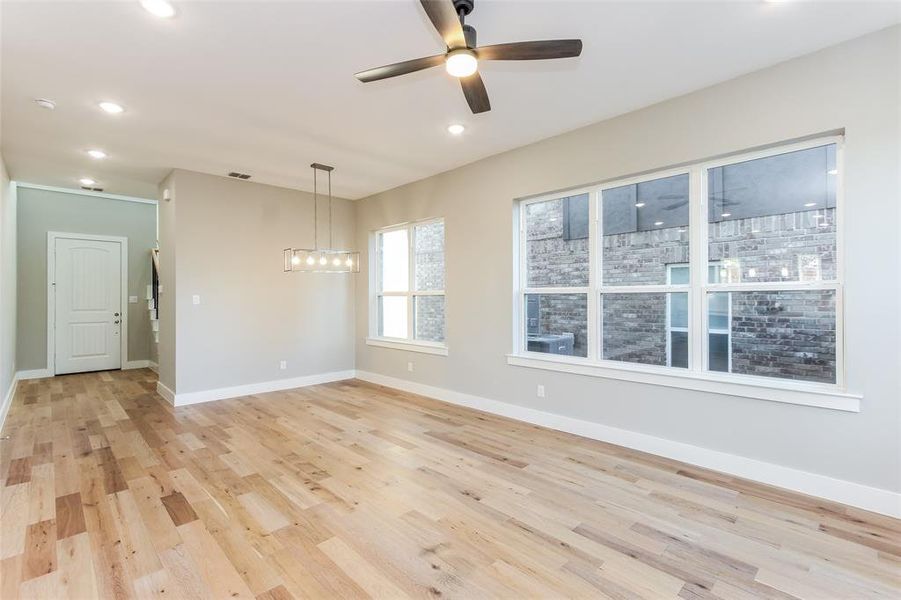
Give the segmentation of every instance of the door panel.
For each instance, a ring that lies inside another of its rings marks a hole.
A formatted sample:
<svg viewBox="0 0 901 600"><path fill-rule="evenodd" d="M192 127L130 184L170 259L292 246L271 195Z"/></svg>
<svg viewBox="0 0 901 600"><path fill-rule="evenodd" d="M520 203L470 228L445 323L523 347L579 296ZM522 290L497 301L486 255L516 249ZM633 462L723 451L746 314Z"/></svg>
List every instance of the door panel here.
<svg viewBox="0 0 901 600"><path fill-rule="evenodd" d="M60 374L121 368L121 246L119 242L57 238L55 245L55 373Z"/></svg>

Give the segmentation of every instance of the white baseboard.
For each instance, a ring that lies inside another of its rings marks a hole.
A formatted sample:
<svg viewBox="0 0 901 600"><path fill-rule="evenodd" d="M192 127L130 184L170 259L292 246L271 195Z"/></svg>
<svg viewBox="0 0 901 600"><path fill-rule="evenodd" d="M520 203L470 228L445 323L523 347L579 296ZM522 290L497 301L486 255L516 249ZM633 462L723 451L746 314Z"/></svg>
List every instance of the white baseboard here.
<svg viewBox="0 0 901 600"><path fill-rule="evenodd" d="M891 516L901 519L901 493L895 492L749 458L583 420L551 413L379 374L357 370L355 376L359 379L467 407L649 453L751 480Z"/></svg>
<svg viewBox="0 0 901 600"><path fill-rule="evenodd" d="M0 430L1 432L16 392L19 379L18 374L14 373L8 390L2 399L2 404L0 404Z"/></svg>
<svg viewBox="0 0 901 600"><path fill-rule="evenodd" d="M182 406L218 400L315 385L354 378L355 372L351 370L346 370L285 379L275 380L231 387L183 393L175 393L158 383L158 392L161 385L164 390L159 393L176 406Z"/></svg>
<svg viewBox="0 0 901 600"><path fill-rule="evenodd" d="M148 361L148 368L152 370L154 372L158 374L159 372L158 367L159 369L158 363L152 361Z"/></svg>
<svg viewBox="0 0 901 600"><path fill-rule="evenodd" d="M157 393L171 404L175 405L175 393L169 388L162 383L163 382L157 381Z"/></svg>
<svg viewBox="0 0 901 600"><path fill-rule="evenodd" d="M122 366L122 370L127 370L145 368L150 368L152 364L156 364L149 360L145 359L141 360L126 361Z"/></svg>
<svg viewBox="0 0 901 600"><path fill-rule="evenodd" d="M46 369L42 369L26 370L17 372L16 377L19 381L24 380L52 377L55 375L50 369Z"/></svg>

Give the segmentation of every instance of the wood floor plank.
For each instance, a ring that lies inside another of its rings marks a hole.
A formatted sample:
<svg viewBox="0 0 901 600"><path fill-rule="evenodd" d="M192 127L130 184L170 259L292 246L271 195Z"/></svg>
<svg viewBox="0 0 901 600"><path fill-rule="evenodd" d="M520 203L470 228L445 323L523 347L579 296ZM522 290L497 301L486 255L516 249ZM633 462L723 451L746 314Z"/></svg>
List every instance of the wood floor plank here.
<svg viewBox="0 0 901 600"><path fill-rule="evenodd" d="M20 381L0 442L0 598L153 598L286 600L292 598L517 597L711 600L901 599L901 521L642 453L356 381L341 382L174 409L155 393L156 377L150 370L138 369Z"/></svg>
<svg viewBox="0 0 901 600"><path fill-rule="evenodd" d="M191 505L180 492L174 492L161 498L161 500L176 527L188 523L197 519L197 515Z"/></svg>
<svg viewBox="0 0 901 600"><path fill-rule="evenodd" d="M22 570L22 582L51 573L56 570L57 565L56 544L56 527L54 519L28 525L26 536Z"/></svg>
<svg viewBox="0 0 901 600"><path fill-rule="evenodd" d="M57 542L57 551L59 562L59 575L60 597L69 598L94 598L98 597L94 573L94 565L91 553L90 539L86 532L82 531L62 538ZM81 510L79 499L79 511Z"/></svg>
<svg viewBox="0 0 901 600"><path fill-rule="evenodd" d="M61 540L86 531L81 495L78 491L64 496L57 497L55 510L56 514L57 530L57 539Z"/></svg>

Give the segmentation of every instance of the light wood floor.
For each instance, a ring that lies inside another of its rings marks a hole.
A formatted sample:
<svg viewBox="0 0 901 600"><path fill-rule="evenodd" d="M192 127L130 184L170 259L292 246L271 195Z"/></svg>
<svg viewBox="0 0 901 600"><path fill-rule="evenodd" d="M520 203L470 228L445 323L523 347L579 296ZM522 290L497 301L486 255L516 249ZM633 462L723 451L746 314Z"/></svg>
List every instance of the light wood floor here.
<svg viewBox="0 0 901 600"><path fill-rule="evenodd" d="M616 447L354 381L173 409L155 393L155 374L139 370L22 381L2 434L2 476L0 597L91 598L395 598L412 597L601 598L901 598L901 523L896 520L770 488Z"/></svg>

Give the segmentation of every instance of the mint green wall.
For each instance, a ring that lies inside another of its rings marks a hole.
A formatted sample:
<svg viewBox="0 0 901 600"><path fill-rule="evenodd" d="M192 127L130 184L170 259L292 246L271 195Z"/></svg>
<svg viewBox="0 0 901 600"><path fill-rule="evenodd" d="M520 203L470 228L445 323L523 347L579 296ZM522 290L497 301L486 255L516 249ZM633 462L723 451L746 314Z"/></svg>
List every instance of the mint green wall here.
<svg viewBox="0 0 901 600"><path fill-rule="evenodd" d="M47 231L128 237L128 296L138 296L138 304L128 304L128 361L150 359L152 337L146 301L146 286L150 283L151 271L149 251L156 243L156 205L61 192L19 187L17 213L17 371L47 368Z"/></svg>
<svg viewBox="0 0 901 600"><path fill-rule="evenodd" d="M16 336L15 326L16 312L16 247L15 243L16 229L16 189L11 185L2 156L0 156L0 421L2 421L7 406L4 402L12 399L8 396L16 370L15 352Z"/></svg>

